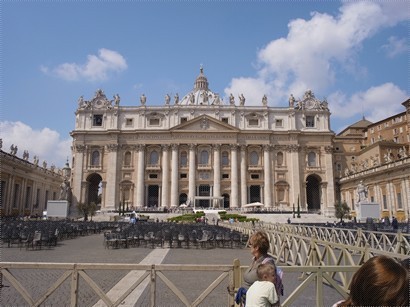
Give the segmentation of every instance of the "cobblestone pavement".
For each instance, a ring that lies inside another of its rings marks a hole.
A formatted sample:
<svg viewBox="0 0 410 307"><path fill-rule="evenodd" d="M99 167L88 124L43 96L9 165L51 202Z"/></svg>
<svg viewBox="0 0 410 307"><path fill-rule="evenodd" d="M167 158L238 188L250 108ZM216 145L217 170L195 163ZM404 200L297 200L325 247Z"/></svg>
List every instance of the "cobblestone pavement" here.
<svg viewBox="0 0 410 307"><path fill-rule="evenodd" d="M1 248L0 258L2 262L47 262L70 263L138 263L150 253L153 249L140 247L124 249L106 249L103 245L103 235L99 234L63 241L56 247L50 249L44 248L40 250L26 250L15 247L9 248L5 246ZM249 249L232 249L228 248L208 249L198 249L172 248L162 262L166 264L232 264L234 258L239 259L242 265L249 264L251 257ZM206 273L192 272L166 272L166 276L185 294L190 302L194 301L215 279L220 274L213 272ZM44 292L62 273L57 271L47 272L37 270L20 270L17 276L34 298L39 298ZM0 306L29 306L4 277L2 282L5 287L0 290ZM103 271L95 271L89 273L107 293L127 272ZM157 297L156 306L184 306L161 280L157 285ZM69 306L69 281L66 281L58 292L50 296L42 306ZM226 282L215 290L200 306L227 306L227 299ZM99 300L93 291L80 280L78 306L92 306ZM292 306L315 306L315 287L311 284L299 297ZM284 277L285 294L282 301L301 283L297 278L301 275L288 273ZM324 286L325 306L330 306L341 298L334 290ZM133 306L149 306L149 289L147 289Z"/></svg>

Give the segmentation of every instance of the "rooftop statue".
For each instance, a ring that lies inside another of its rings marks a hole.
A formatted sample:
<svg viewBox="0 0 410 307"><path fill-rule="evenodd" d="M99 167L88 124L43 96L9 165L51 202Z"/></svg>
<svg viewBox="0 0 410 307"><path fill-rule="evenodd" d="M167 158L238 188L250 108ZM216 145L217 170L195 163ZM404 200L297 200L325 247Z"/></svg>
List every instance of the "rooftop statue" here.
<svg viewBox="0 0 410 307"><path fill-rule="evenodd" d="M232 93L231 92L229 99L230 105L235 105L235 99Z"/></svg>
<svg viewBox="0 0 410 307"><path fill-rule="evenodd" d="M242 93L239 97L240 102L240 106L244 106L245 104L245 98L243 94Z"/></svg>
<svg viewBox="0 0 410 307"><path fill-rule="evenodd" d="M168 105L169 105L170 101L170 97L169 94L166 94L165 97L165 104Z"/></svg>
<svg viewBox="0 0 410 307"><path fill-rule="evenodd" d="M10 154L12 155L16 155L18 150L17 144L15 147L13 143L10 147Z"/></svg>
<svg viewBox="0 0 410 307"><path fill-rule="evenodd" d="M179 96L177 92L174 97L174 104L177 105L179 104Z"/></svg>
<svg viewBox="0 0 410 307"><path fill-rule="evenodd" d="M262 98L262 104L263 106L267 106L268 100L267 101L267 97L265 94Z"/></svg>
<svg viewBox="0 0 410 307"><path fill-rule="evenodd" d="M116 94L112 97L114 98L114 102L115 106L119 106L120 101L120 97L119 94Z"/></svg>
<svg viewBox="0 0 410 307"><path fill-rule="evenodd" d="M290 108L294 108L295 100L294 96L293 95L292 93L289 98L289 106Z"/></svg>
<svg viewBox="0 0 410 307"><path fill-rule="evenodd" d="M147 97L146 99L146 97L143 93L140 97L140 99L141 105L145 105Z"/></svg>

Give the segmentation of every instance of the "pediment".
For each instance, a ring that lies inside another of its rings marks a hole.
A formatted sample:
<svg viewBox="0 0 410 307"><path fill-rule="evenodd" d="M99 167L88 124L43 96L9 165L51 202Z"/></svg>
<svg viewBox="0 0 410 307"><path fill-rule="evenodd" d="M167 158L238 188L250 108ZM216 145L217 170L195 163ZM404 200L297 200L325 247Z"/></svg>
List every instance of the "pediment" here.
<svg viewBox="0 0 410 307"><path fill-rule="evenodd" d="M176 126L171 129L171 131L176 132L185 132L189 131L190 132L194 131L201 132L238 132L239 130L235 127L206 115L203 115L186 122Z"/></svg>

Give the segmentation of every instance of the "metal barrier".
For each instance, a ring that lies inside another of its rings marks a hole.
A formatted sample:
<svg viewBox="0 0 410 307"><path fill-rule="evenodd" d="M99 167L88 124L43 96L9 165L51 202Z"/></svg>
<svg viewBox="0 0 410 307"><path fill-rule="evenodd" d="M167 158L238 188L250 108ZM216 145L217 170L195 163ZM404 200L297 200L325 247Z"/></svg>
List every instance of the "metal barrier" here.
<svg viewBox="0 0 410 307"><path fill-rule="evenodd" d="M65 281L69 279L70 306L78 306L79 284L80 278L93 290L106 306L121 306L133 290L145 280L149 279L150 299L150 306L156 306L157 292L157 284L160 279L179 299L186 306L197 306L219 285L226 282L227 287L232 291L227 291L227 306L234 306L234 293L241 286L242 274L247 267L240 266L239 260L235 259L232 265L172 265L168 264L160 265L114 264L93 264L75 263L71 264L63 263L34 263L30 262L20 263L6 262L0 263L0 268L3 279L7 280L18 292L30 306L39 306L47 303L47 299L62 286ZM348 295L348 287L351 277L359 266L282 266L282 270L286 273L302 272L301 282L293 292L289 294L281 305L285 307L290 306L301 295L303 290L311 284L315 284L316 294L316 306L323 306L323 284L329 284L346 299ZM176 284L163 274L167 271L178 271L182 272L199 271L217 272L221 274L191 303ZM108 295L91 276L90 272L94 270L106 270L143 271L139 279L133 280L123 292L115 297ZM17 277L16 270L28 270L42 270L43 276L47 270L63 270L61 275L36 301Z"/></svg>
<svg viewBox="0 0 410 307"><path fill-rule="evenodd" d="M272 247L272 254L276 255L274 251L290 249L293 245L303 249L310 245L313 238L316 243L325 247L333 246L345 250L350 250L354 253L369 253L372 255L383 254L402 259L410 256L410 234L398 231L397 233L374 231L368 231L360 229L351 229L332 227L323 227L303 225L281 224L274 224L264 223L259 227L270 234ZM252 227L252 223L237 223L233 224L224 224L223 226L245 233L249 235L259 228ZM296 262L289 263L294 265L299 264L304 264L305 260L298 263Z"/></svg>

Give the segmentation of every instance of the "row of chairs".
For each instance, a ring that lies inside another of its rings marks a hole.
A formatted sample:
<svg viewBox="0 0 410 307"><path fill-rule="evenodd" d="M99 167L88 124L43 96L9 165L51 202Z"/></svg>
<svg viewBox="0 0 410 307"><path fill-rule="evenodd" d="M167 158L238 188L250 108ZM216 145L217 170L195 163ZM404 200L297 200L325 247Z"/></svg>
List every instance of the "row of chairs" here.
<svg viewBox="0 0 410 307"><path fill-rule="evenodd" d="M105 248L147 247L153 248L158 247L165 248L241 248L245 246L249 237L237 231L231 231L219 226L206 225L188 224L177 225L170 223L149 223L139 222L139 223L104 233L104 244Z"/></svg>
<svg viewBox="0 0 410 307"><path fill-rule="evenodd" d="M57 246L57 242L67 239L72 239L81 236L89 235L100 232L103 230L112 229L118 225L113 223L78 222L65 220L53 221L31 221L7 220L1 223L1 241L9 247L16 246L20 248L24 247L34 249L40 249L43 247L49 247Z"/></svg>

